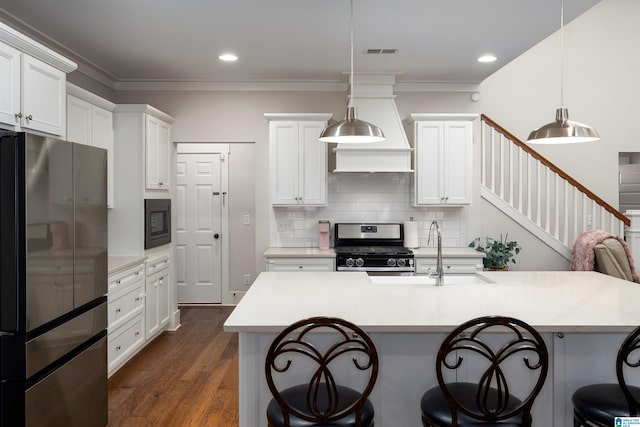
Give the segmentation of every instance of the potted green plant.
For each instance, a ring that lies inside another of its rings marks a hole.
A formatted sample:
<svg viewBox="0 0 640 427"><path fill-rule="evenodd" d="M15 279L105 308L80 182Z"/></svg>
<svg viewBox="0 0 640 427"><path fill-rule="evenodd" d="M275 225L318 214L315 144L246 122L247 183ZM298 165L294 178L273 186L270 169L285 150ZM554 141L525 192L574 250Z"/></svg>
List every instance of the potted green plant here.
<svg viewBox="0 0 640 427"><path fill-rule="evenodd" d="M517 242L508 240L508 234L505 234L503 239L502 233L499 240L489 237L483 239L479 237L473 240L468 246L474 249L485 254L483 260L485 270L509 270L509 263L516 263L515 256L520 253L521 248Z"/></svg>

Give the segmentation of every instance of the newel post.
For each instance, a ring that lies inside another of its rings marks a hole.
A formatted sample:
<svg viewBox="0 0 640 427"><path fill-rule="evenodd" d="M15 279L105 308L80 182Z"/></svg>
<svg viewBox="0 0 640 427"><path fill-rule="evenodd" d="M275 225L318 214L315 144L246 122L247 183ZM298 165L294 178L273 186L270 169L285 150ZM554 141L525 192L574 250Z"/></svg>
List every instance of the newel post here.
<svg viewBox="0 0 640 427"><path fill-rule="evenodd" d="M636 268L640 268L640 210L628 210L624 213L630 220L630 224L625 230L625 239L631 251Z"/></svg>

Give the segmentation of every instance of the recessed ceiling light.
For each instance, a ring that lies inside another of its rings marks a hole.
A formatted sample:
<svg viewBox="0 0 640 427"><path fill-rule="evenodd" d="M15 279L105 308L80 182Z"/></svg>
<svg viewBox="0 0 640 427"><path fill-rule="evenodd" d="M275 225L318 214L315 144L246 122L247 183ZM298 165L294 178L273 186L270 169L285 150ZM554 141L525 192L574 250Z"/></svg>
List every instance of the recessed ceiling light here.
<svg viewBox="0 0 640 427"><path fill-rule="evenodd" d="M237 59L239 58L235 55L230 53L224 53L226 54L221 54L219 57L219 59L226 62L231 62L239 60Z"/></svg>
<svg viewBox="0 0 640 427"><path fill-rule="evenodd" d="M477 61L480 62L486 63L493 62L497 60L497 57L494 55L487 54L489 55L483 55L479 57L478 57Z"/></svg>

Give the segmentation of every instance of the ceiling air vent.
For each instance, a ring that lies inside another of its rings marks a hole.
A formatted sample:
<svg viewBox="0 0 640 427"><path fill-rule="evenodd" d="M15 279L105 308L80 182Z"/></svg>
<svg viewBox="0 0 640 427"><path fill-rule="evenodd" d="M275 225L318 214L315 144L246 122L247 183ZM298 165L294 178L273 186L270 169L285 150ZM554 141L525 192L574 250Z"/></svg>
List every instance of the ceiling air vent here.
<svg viewBox="0 0 640 427"><path fill-rule="evenodd" d="M370 55L387 54L395 54L397 53L397 49L385 49L379 48L375 49L369 48L370 49L366 49L366 54Z"/></svg>

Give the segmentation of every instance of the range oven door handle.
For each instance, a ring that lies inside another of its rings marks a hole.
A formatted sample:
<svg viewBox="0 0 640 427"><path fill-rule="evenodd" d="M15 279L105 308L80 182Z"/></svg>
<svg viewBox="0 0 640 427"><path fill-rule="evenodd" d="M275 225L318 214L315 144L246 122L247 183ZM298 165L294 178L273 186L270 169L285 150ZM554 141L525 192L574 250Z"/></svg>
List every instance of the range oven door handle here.
<svg viewBox="0 0 640 427"><path fill-rule="evenodd" d="M335 269L338 271L345 271L366 272L370 271L373 272L415 272L415 268L413 267L357 267L339 266Z"/></svg>

